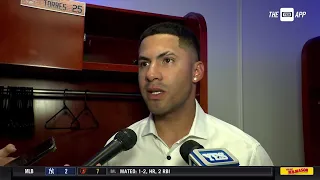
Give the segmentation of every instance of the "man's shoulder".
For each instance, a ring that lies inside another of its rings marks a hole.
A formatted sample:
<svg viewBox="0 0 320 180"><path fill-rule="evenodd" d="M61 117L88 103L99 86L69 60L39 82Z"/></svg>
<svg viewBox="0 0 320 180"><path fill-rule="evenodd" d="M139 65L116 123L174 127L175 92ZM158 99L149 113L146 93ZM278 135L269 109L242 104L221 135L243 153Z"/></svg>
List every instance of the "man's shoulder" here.
<svg viewBox="0 0 320 180"><path fill-rule="evenodd" d="M255 145L255 146L259 144L259 142L254 138L250 135L239 128L235 126L220 119L208 114L206 114L206 120L208 124L211 124L208 126L214 127L214 131L213 135L215 136L224 134L223 135L225 140L230 141L238 141L239 143L239 140L245 143Z"/></svg>
<svg viewBox="0 0 320 180"><path fill-rule="evenodd" d="M250 135L239 128L231 124L217 118L211 115L207 114L206 116L206 120L209 126L213 127L214 130L211 137L214 141L214 144L219 147L228 149L230 152L238 158L241 164L246 166L251 165L256 165L261 166L268 165L272 165L272 161L267 153L258 141Z"/></svg>
<svg viewBox="0 0 320 180"><path fill-rule="evenodd" d="M144 118L134 123L127 127L127 128L131 129L137 133L142 130L143 130L143 129L146 125L148 121L149 118L147 117L145 118Z"/></svg>
<svg viewBox="0 0 320 180"><path fill-rule="evenodd" d="M133 130L137 135L141 133L140 132L143 130L143 126L144 128L148 120L148 117L145 118L140 120L134 123L127 127L126 128ZM112 138L111 136L105 145L112 141L114 138L116 134L116 133L112 135Z"/></svg>

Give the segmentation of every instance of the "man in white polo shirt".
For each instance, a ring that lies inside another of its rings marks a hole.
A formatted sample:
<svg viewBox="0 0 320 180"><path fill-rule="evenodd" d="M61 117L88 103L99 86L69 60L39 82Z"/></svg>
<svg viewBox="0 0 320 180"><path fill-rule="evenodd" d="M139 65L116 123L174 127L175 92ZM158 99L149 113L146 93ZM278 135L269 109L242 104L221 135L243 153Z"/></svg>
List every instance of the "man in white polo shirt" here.
<svg viewBox="0 0 320 180"><path fill-rule="evenodd" d="M139 84L142 96L150 112L149 117L141 120L128 127L136 132L137 136L137 144L131 149L119 154L103 166L182 166L187 165L181 156L179 150L180 146L187 140L194 140L206 148L226 148L238 159L241 166L272 166L273 164L267 153L261 145L253 138L239 129L204 112L196 99L196 84L202 79L204 72L204 66L199 58L199 44L197 39L193 33L186 28L180 25L171 23L160 23L149 28L142 34L138 60L139 70ZM107 143L114 139L112 136Z"/></svg>
<svg viewBox="0 0 320 180"><path fill-rule="evenodd" d="M104 165L107 166L182 166L187 165L181 156L179 150L181 145L187 140L194 140L206 148L225 148L239 160L240 166L272 166L273 164L267 153L261 145L252 137L235 127L210 115L205 113L196 100L196 84L202 79L204 72L204 67L199 58L199 44L194 34L183 26L171 23L160 23L149 28L142 34L138 60L139 68L139 84L141 93L150 112L148 117L133 124L128 127L136 132L137 136L137 144L131 149L119 154ZM0 166L12 159L6 158L11 151L6 147L0 151ZM114 136L109 139L108 144L114 137Z"/></svg>

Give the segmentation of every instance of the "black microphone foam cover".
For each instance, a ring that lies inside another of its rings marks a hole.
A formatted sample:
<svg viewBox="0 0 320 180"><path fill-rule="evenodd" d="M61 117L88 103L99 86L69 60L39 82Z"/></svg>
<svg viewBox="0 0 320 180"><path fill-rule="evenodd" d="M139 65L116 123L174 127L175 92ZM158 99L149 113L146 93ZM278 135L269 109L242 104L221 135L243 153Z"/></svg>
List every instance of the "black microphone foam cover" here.
<svg viewBox="0 0 320 180"><path fill-rule="evenodd" d="M186 163L189 163L189 154L195 149L203 149L204 147L195 141L193 140L189 140L185 142L181 145L180 150L180 154Z"/></svg>
<svg viewBox="0 0 320 180"><path fill-rule="evenodd" d="M114 139L115 139L121 142L122 146L124 151L126 151L130 149L136 144L137 140L137 136L135 132L133 130L129 129L124 129L120 131L116 134Z"/></svg>

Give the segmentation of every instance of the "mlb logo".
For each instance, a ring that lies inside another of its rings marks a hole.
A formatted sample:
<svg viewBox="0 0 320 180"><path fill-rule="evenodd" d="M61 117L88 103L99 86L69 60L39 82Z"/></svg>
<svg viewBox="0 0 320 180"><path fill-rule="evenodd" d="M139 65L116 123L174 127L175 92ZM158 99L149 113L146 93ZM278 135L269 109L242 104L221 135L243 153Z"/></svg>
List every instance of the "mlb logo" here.
<svg viewBox="0 0 320 180"><path fill-rule="evenodd" d="M294 21L294 8L281 8L280 11L280 21L285 22L290 22Z"/></svg>

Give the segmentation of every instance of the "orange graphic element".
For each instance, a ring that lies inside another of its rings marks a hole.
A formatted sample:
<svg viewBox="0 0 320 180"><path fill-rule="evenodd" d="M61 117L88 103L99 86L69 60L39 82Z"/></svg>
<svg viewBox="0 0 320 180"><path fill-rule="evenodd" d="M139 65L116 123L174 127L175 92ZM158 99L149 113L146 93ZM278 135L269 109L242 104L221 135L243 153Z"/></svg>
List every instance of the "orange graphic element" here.
<svg viewBox="0 0 320 180"><path fill-rule="evenodd" d="M314 173L313 167L281 167L280 170L280 175L313 175Z"/></svg>

